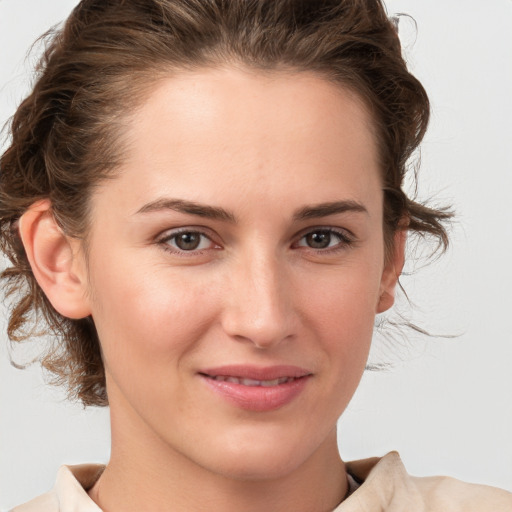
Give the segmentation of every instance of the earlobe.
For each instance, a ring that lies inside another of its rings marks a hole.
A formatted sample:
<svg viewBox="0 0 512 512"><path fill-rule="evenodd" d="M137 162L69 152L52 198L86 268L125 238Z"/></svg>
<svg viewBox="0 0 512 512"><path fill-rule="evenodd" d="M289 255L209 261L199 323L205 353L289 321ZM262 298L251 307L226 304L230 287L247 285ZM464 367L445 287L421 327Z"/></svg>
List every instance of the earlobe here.
<svg viewBox="0 0 512 512"><path fill-rule="evenodd" d="M395 290L405 262L405 246L407 238L407 229L398 229L394 236L393 253L387 262L384 269L382 277L379 298L376 310L376 313L381 313L389 309L393 306L395 299Z"/></svg>
<svg viewBox="0 0 512 512"><path fill-rule="evenodd" d="M71 242L62 231L56 222L51 211L51 204L49 200L43 200L35 203L20 217L19 228L20 234L33 274L53 307L63 316L74 319L84 318L90 314L89 306L86 296L86 289L85 274L81 272L82 265L74 251Z"/></svg>

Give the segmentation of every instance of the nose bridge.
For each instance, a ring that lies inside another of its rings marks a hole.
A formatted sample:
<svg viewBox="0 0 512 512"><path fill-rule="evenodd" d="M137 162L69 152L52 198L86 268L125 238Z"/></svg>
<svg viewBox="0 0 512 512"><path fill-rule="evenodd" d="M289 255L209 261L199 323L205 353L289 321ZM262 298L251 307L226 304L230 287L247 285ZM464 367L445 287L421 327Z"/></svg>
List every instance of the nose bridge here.
<svg viewBox="0 0 512 512"><path fill-rule="evenodd" d="M231 336L251 341L256 347L263 348L270 347L290 336L293 332L293 310L290 296L291 284L288 279L285 266L271 249L260 249L256 251L249 251L239 258L232 273L230 291L231 295L228 308L225 312L225 329Z"/></svg>

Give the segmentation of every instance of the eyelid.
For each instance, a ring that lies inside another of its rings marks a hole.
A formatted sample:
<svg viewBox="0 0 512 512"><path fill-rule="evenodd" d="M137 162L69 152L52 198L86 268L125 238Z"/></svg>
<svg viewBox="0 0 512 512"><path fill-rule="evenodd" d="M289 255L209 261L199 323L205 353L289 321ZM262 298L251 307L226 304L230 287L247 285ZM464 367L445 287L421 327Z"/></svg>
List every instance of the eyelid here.
<svg viewBox="0 0 512 512"><path fill-rule="evenodd" d="M162 232L155 238L155 242L168 252L181 256L192 256L200 254L206 251L222 249L222 243L217 241L219 237L207 227L203 226L180 226L180 227L168 229ZM330 226L320 225L306 228L301 231L295 236L292 244L292 248L299 248L325 254L345 250L353 246L357 240L356 236L349 230L345 228ZM194 233L206 238L210 241L213 247L203 248L204 249L183 250L172 246L167 242L182 233ZM340 238L340 242L333 247L319 248L298 245L301 240L309 234L321 231L330 233Z"/></svg>
<svg viewBox="0 0 512 512"><path fill-rule="evenodd" d="M170 227L166 229L161 231L157 236L156 234L155 240L161 240L168 239L179 234L184 232L197 233L205 236L210 239L219 238L219 237L212 229L202 225L181 225L174 227Z"/></svg>
<svg viewBox="0 0 512 512"><path fill-rule="evenodd" d="M213 236L210 229L200 226L182 226L184 227L175 228L166 230L156 237L155 242L163 247L162 248L168 252L182 256L192 256L200 254L206 251L214 249L217 250L221 248L221 244L214 239L218 237ZM192 233L197 234L208 239L214 247L203 249L196 249L188 251L179 249L179 248L171 246L168 242L182 233Z"/></svg>
<svg viewBox="0 0 512 512"><path fill-rule="evenodd" d="M355 235L349 230L345 228L329 226L313 226L305 229L298 233L295 238L295 242L291 246L303 248L307 250L324 253L335 252L338 250L344 250L354 245L357 239ZM299 246L298 243L300 241L309 234L322 231L333 234L341 239L340 243L335 245L334 247L329 247L321 249L305 246Z"/></svg>

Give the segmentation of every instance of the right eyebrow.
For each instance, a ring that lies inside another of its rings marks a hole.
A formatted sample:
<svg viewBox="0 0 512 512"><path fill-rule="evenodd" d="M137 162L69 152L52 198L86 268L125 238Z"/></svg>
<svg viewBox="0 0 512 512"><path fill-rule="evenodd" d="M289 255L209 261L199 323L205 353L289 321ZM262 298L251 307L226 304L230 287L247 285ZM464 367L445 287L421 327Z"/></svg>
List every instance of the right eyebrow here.
<svg viewBox="0 0 512 512"><path fill-rule="evenodd" d="M236 223L236 218L233 213L219 207L215 207L191 201L168 198L161 198L146 204L139 209L135 214L142 214L160 211L171 210L178 212L216 220L227 221L232 223Z"/></svg>

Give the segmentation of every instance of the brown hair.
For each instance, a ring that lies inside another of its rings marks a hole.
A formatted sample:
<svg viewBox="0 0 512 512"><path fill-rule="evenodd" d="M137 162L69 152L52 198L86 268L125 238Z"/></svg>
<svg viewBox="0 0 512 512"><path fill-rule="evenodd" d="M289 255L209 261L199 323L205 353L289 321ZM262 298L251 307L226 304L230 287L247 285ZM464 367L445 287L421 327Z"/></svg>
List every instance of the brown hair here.
<svg viewBox="0 0 512 512"><path fill-rule="evenodd" d="M98 338L92 319L71 320L60 315L51 305L33 276L17 231L17 221L33 202L49 197L56 221L67 235L87 241L88 201L94 186L113 175L122 158L123 121L144 98L148 88L161 78L177 71L236 62L252 69L311 71L354 90L372 112L379 149L385 196L384 229L388 248L393 235L406 217L410 232L435 236L442 247L448 242L442 221L450 217L446 211L431 209L407 197L402 189L408 159L418 146L426 130L429 117L429 101L424 89L406 68L396 30L379 0L83 0L74 10L61 30L47 35L48 45L38 68L38 76L31 94L23 101L12 120L10 145L0 159L0 246L13 265L2 273L13 304L7 331L12 341L22 341L36 334L37 327L44 325L42 332L51 335L53 341L41 359L43 367L69 386L70 393L87 405L106 405L105 375Z"/></svg>

